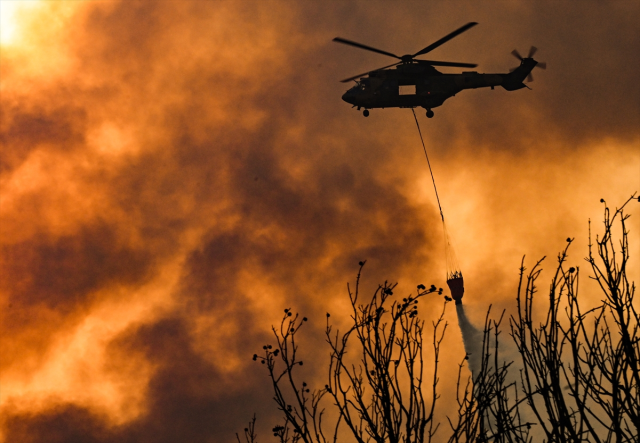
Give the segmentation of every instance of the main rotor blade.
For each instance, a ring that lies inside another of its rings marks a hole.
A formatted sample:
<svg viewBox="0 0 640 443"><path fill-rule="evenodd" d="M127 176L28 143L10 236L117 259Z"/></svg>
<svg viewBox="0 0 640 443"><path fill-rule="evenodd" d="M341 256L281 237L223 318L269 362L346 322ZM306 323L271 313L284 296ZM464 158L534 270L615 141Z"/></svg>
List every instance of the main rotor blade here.
<svg viewBox="0 0 640 443"><path fill-rule="evenodd" d="M422 63L426 63L433 66L456 67L464 67L473 68L478 66L477 64L467 63L454 62L436 61L416 59L417 62Z"/></svg>
<svg viewBox="0 0 640 443"><path fill-rule="evenodd" d="M542 69L544 69L542 70L546 69L547 65L546 62L537 62L539 63L535 66Z"/></svg>
<svg viewBox="0 0 640 443"><path fill-rule="evenodd" d="M532 82L534 80L533 77L532 73L530 71L526 78L527 82Z"/></svg>
<svg viewBox="0 0 640 443"><path fill-rule="evenodd" d="M537 47L533 46L531 46L528 56L528 58L532 58L533 56L537 51Z"/></svg>
<svg viewBox="0 0 640 443"><path fill-rule="evenodd" d="M335 37L333 41L356 47L374 52L392 57L399 59L401 59L401 57L391 53L355 42L338 37Z"/></svg>
<svg viewBox="0 0 640 443"><path fill-rule="evenodd" d="M401 63L396 63L377 69L360 74L351 77L340 81L340 82L345 83L355 79L372 73L381 70L398 65Z"/></svg>
<svg viewBox="0 0 640 443"><path fill-rule="evenodd" d="M477 22L470 22L437 41L426 47L420 51L414 54L413 57L420 55L425 54L429 52L443 44L474 26L478 24Z"/></svg>

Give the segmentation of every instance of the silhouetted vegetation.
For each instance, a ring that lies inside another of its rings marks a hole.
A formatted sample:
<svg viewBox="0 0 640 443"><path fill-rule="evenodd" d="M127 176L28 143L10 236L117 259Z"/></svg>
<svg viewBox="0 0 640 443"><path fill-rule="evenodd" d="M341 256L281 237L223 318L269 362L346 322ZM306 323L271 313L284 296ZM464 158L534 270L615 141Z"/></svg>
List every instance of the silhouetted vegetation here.
<svg viewBox="0 0 640 443"><path fill-rule="evenodd" d="M349 289L352 324L344 333L334 330L327 313L326 338L330 353L327 384L323 388L314 390L297 378L296 368L304 363L298 359L297 335L306 320L286 309L279 328L273 328L276 346L265 345L261 354L252 357L266 366L283 421L273 428L273 435L281 442L325 443L342 439L383 443L447 441L452 442L577 442L638 442L640 426L640 317L634 302L635 284L628 279L629 247L624 208L636 195L612 213L605 205L603 234L589 239L588 262L592 280L598 285L601 299L590 307L578 297L579 267L567 267L568 250L573 238L560 254L542 315L536 314L542 258L526 275L523 259L517 296L517 311L510 318L510 336L520 357L508 362L501 359L500 328L505 312L495 321L487 313L479 352L482 356L480 368L472 377L466 376L466 355L459 365L456 397L458 406L456 416L448 418L448 429L440 429L434 418L438 397L438 372L442 343L447 326L443 315L451 298L447 296L440 316L427 327L418 314L418 303L427 294L442 293L442 289L420 285L415 296L394 300L394 285L381 284L370 299L361 304L359 291L362 262L354 290ZM243 434L248 443L256 442L255 417ZM425 359L433 361L428 374L425 370ZM424 337L429 337L429 350L425 349Z"/></svg>
<svg viewBox="0 0 640 443"><path fill-rule="evenodd" d="M521 267L521 282L518 294L518 313L511 320L511 333L522 359L521 384L528 406L535 415L548 441L559 442L589 441L594 442L637 442L639 438L640 420L640 383L639 362L640 354L639 313L634 305L635 285L627 279L627 269L629 258L628 232L625 223L629 216L624 214L623 208L633 197L611 215L609 208L605 208L603 236L595 236L595 245L590 235L588 262L592 272L590 278L596 281L600 289L601 302L589 310L581 307L578 295L579 268L566 267L567 251L573 240L568 238L568 245L558 258L558 266L550 287L547 312L544 321L536 327L533 312L533 298L537 292L536 281L541 271L539 261L532 269L524 282L524 267ZM622 231L617 241L613 230L616 221Z"/></svg>

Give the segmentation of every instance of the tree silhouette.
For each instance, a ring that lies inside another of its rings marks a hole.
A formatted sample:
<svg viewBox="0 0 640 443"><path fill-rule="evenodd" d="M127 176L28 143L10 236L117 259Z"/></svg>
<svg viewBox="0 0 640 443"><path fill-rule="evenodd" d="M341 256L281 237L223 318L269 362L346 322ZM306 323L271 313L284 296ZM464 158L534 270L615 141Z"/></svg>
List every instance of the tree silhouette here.
<svg viewBox="0 0 640 443"><path fill-rule="evenodd" d="M567 246L558 258L558 265L549 290L547 314L544 321L535 327L533 301L537 291L536 282L541 272L540 261L532 268L524 283L524 266L521 267L517 304L517 315L511 318L511 333L522 359L522 385L530 408L537 418L548 441L559 442L589 441L596 442L637 442L639 437L640 385L638 361L640 356L639 314L634 304L635 284L629 282L627 275L629 256L628 233L624 208L635 195L613 213L605 206L603 236L596 236L594 246L590 232L588 262L593 273L590 278L596 281L604 297L599 305L587 310L580 306L578 295L579 267L566 269L567 251L573 240L569 238ZM616 221L621 229L619 243L615 239L613 230Z"/></svg>
<svg viewBox="0 0 640 443"><path fill-rule="evenodd" d="M510 319L510 334L520 358L510 362L501 360L500 327L505 312L496 320L491 319L489 307L483 329L481 349L481 367L471 376L464 377L467 355L459 365L456 394L458 408L454 417L448 417L449 434L445 436L434 419L438 397L438 367L442 342L447 328L443 315L450 298L446 295L443 309L428 332L418 314L418 303L427 294L442 293L442 289L420 285L415 296L393 300L394 285L385 281L365 303L360 302L361 263L354 290L348 289L351 310L351 326L343 333L334 329L327 314L326 339L330 352L327 385L314 391L297 378L296 368L304 363L298 359L297 335L306 320L286 309L279 328L273 328L276 346L264 345L262 355L254 354L253 359L266 365L273 388L275 401L284 421L272 429L279 442L334 443L345 436L358 442L527 442L536 441L559 442L638 442L640 426L640 317L634 302L635 284L628 279L629 248L624 207L635 198L635 194L613 213L604 205L604 233L593 241L590 232L587 262L603 299L590 309L580 305L578 290L580 268L566 265L571 238L558 257L558 263L549 288L546 310L538 321L535 302L543 257L525 277L524 257L521 265L516 312ZM243 435L248 443L255 442L255 416ZM425 374L425 358L433 359L433 373ZM424 337L429 332L431 353L424 348ZM617 224L621 234L613 234Z"/></svg>
<svg viewBox="0 0 640 443"><path fill-rule="evenodd" d="M390 286L386 283L378 288L370 302L358 306L360 272L354 293L349 290L354 325L342 335L338 331L332 337L332 327L327 323L326 335L331 351L329 383L326 388L339 410L341 417L358 442L373 440L377 442L430 441L437 430L433 418L437 397L437 374L441 343L447 326L443 321L444 310L433 324L432 345L433 349L434 371L429 384L424 373L423 339L424 323L418 316L418 303L422 296L436 292L435 285L428 289L420 286L415 297L410 296L400 301L390 301L395 286ZM357 363L347 361L346 356L351 341L355 341L359 359ZM424 393L427 388L430 392L430 399L426 401ZM437 293L442 294L442 288Z"/></svg>

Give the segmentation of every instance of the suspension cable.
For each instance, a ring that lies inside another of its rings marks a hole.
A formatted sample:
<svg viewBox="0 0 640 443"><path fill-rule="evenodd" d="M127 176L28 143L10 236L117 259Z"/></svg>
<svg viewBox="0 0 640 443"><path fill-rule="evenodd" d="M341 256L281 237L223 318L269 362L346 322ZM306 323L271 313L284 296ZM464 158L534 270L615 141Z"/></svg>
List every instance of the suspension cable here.
<svg viewBox="0 0 640 443"><path fill-rule="evenodd" d="M420 128L414 109L415 108L411 108L418 130L421 140L423 148L428 164L433 184L441 216L443 222L444 224L444 217L438 195L435 181L434 177L428 156L426 148Z"/></svg>

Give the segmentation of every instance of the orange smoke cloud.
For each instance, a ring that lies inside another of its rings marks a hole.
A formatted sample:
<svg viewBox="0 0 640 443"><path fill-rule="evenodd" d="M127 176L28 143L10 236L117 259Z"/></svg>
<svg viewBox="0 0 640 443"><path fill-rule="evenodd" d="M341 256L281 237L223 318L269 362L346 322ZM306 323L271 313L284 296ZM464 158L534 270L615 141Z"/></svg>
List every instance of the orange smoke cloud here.
<svg viewBox="0 0 640 443"><path fill-rule="evenodd" d="M534 43L550 69L537 73L533 91L465 91L438 108L434 120L421 119L447 221L465 277L467 313L472 321L483 316L489 302L509 308L521 255L554 255L568 236L586 239L586 218L599 219L601 196L613 205L638 189L637 61L632 59L637 6L586 4L575 26L567 26L573 7L520 4L499 10L470 4L464 18L449 4L391 6L384 3L341 3L329 7L281 2L112 2L47 2L19 12L15 41L3 37L1 73L0 172L0 316L2 437L6 442L83 441L229 441L255 411L265 429L275 420L265 376L251 362L251 355L269 341L269 327L287 306L309 317L307 380L323 381L323 315L344 306L345 282L353 280L358 260L366 259L365 292L385 280L400 281L396 293L412 291L417 283L444 285L444 262L440 219L413 120L407 110L378 110L366 120L339 99L345 86L335 80L385 64L378 56L330 44L337 34L396 52L417 49L472 19L482 25L439 49L438 58L481 63L486 72L505 72L514 62L507 53ZM461 339L452 330L447 347L463 358ZM441 310L440 300L434 300L422 315ZM454 368L460 359L453 358L442 369ZM640 231L635 212L631 232Z"/></svg>

